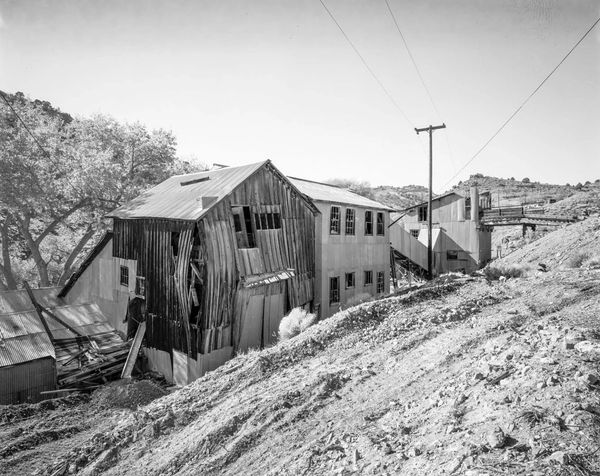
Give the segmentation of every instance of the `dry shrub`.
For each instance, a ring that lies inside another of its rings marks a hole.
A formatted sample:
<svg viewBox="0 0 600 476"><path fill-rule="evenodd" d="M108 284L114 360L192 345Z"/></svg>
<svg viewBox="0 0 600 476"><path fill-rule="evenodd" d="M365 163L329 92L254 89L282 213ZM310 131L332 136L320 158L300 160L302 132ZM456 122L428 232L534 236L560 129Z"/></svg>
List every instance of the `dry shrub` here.
<svg viewBox="0 0 600 476"><path fill-rule="evenodd" d="M579 251L576 253L567 260L566 265L567 267L572 268L580 268L590 257L588 253L584 251Z"/></svg>
<svg viewBox="0 0 600 476"><path fill-rule="evenodd" d="M491 280L496 280L502 277L509 278L513 278L526 276L528 272L532 268L528 265L522 264L490 264L483 270L486 277Z"/></svg>
<svg viewBox="0 0 600 476"><path fill-rule="evenodd" d="M279 326L279 340L282 341L287 340L299 334L304 331L315 322L316 316L308 312L301 308L293 308L288 315L283 317Z"/></svg>
<svg viewBox="0 0 600 476"><path fill-rule="evenodd" d="M582 266L589 268L600 268L600 255L596 255L586 259L582 264Z"/></svg>

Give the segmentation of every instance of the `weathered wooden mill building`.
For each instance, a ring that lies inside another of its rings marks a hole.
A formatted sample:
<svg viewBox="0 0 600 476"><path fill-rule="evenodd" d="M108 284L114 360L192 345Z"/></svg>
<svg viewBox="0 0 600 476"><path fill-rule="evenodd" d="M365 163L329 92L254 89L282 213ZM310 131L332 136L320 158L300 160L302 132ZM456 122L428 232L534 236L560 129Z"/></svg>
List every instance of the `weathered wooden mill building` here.
<svg viewBox="0 0 600 476"><path fill-rule="evenodd" d="M317 208L269 161L240 167L231 167L170 178L111 213L113 226L111 258L105 268L113 277L107 279L113 289L103 291L89 290L107 285L91 273L82 272L78 279L87 281L79 292L104 296L105 305L125 314L114 319L127 321L128 333L134 332L137 321L146 320L145 352L151 367L178 383L188 383L231 358L234 352L271 344L282 317L293 307L302 306L312 310L314 278L314 225ZM66 293L75 293L78 285L72 280ZM129 296L127 308L123 307L121 289Z"/></svg>

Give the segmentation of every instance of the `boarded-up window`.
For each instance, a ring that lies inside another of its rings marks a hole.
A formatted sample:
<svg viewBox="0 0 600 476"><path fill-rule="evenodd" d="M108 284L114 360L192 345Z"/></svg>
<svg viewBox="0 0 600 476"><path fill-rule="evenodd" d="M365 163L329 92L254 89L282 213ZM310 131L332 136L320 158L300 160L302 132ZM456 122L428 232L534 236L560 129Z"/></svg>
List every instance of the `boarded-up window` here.
<svg viewBox="0 0 600 476"><path fill-rule="evenodd" d="M355 287L355 273L353 272L349 273L346 273L345 276L345 287L346 289Z"/></svg>
<svg viewBox="0 0 600 476"><path fill-rule="evenodd" d="M345 234L348 235L355 235L355 211L356 210L350 208L346 209L345 226Z"/></svg>
<svg viewBox="0 0 600 476"><path fill-rule="evenodd" d="M413 237L418 238L419 236L420 230L418 229L412 229L411 228L410 233Z"/></svg>
<svg viewBox="0 0 600 476"><path fill-rule="evenodd" d="M339 303L340 290L339 283L339 277L331 277L330 280L329 297L329 301L330 305L332 304Z"/></svg>
<svg viewBox="0 0 600 476"><path fill-rule="evenodd" d="M371 211L365 211L365 235L373 235L373 212Z"/></svg>
<svg viewBox="0 0 600 476"><path fill-rule="evenodd" d="M124 286L129 286L129 268L126 266L120 266L120 284Z"/></svg>
<svg viewBox="0 0 600 476"><path fill-rule="evenodd" d="M427 221L428 219L427 209L428 207L427 205L423 205L418 207L418 220L421 221Z"/></svg>
<svg viewBox="0 0 600 476"><path fill-rule="evenodd" d="M382 212L377 212L377 235L382 236L385 234L385 230L384 213Z"/></svg>
<svg viewBox="0 0 600 476"><path fill-rule="evenodd" d="M372 285L373 283L373 271L369 270L365 270L367 271L364 271L364 286Z"/></svg>
<svg viewBox="0 0 600 476"><path fill-rule="evenodd" d="M385 288L385 275L383 271L378 271L377 274L376 292L379 294L384 292Z"/></svg>
<svg viewBox="0 0 600 476"><path fill-rule="evenodd" d="M340 207L334 206L331 207L330 216L330 234L340 234Z"/></svg>

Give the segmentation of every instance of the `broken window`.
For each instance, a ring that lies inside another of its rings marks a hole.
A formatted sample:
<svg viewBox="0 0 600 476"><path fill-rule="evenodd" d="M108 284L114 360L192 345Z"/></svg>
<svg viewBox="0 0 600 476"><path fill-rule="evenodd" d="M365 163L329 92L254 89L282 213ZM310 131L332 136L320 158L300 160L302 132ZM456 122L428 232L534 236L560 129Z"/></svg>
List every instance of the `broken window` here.
<svg viewBox="0 0 600 476"><path fill-rule="evenodd" d="M279 213L255 213L254 216L257 230L280 229L281 227L281 221Z"/></svg>
<svg viewBox="0 0 600 476"><path fill-rule="evenodd" d="M171 232L171 245L173 256L178 256L179 246L179 241L180 233L178 232Z"/></svg>
<svg viewBox="0 0 600 476"><path fill-rule="evenodd" d="M447 260L458 260L458 251L454 250L447 250Z"/></svg>
<svg viewBox="0 0 600 476"><path fill-rule="evenodd" d="M330 305L332 304L339 303L340 290L339 287L339 277L331 277L330 280L329 297L329 301Z"/></svg>
<svg viewBox="0 0 600 476"><path fill-rule="evenodd" d="M384 292L385 288L385 275L383 271L378 271L377 274L376 293L379 294Z"/></svg>
<svg viewBox="0 0 600 476"><path fill-rule="evenodd" d="M234 227L238 248L252 248L256 247L254 236L254 227L252 217L249 206L234 206L232 210Z"/></svg>
<svg viewBox="0 0 600 476"><path fill-rule="evenodd" d="M377 235L382 236L385 234L385 230L384 213L382 212L377 212Z"/></svg>
<svg viewBox="0 0 600 476"><path fill-rule="evenodd" d="M280 215L279 213L273 213L273 221L274 227L275 229L279 229L281 228L281 224Z"/></svg>
<svg viewBox="0 0 600 476"><path fill-rule="evenodd" d="M421 221L427 221L428 219L428 215L427 211L428 207L427 205L423 205L418 207L418 220Z"/></svg>
<svg viewBox="0 0 600 476"><path fill-rule="evenodd" d="M364 272L364 286L372 285L373 283L373 271L369 270L365 271Z"/></svg>
<svg viewBox="0 0 600 476"><path fill-rule="evenodd" d="M129 286L129 268L126 266L120 266L120 284L124 286Z"/></svg>
<svg viewBox="0 0 600 476"><path fill-rule="evenodd" d="M144 297L145 295L145 278L143 277L138 276L136 278L135 295L140 296Z"/></svg>
<svg viewBox="0 0 600 476"><path fill-rule="evenodd" d="M373 212L371 211L365 211L365 235L373 235Z"/></svg>
<svg viewBox="0 0 600 476"><path fill-rule="evenodd" d="M340 207L336 206L332 206L331 208L330 215L330 234L340 234Z"/></svg>
<svg viewBox="0 0 600 476"><path fill-rule="evenodd" d="M418 239L420 231L419 229L412 229L411 228L410 233L413 237Z"/></svg>
<svg viewBox="0 0 600 476"><path fill-rule="evenodd" d="M349 273L346 273L345 276L345 287L346 289L355 287L355 273L353 272Z"/></svg>
<svg viewBox="0 0 600 476"><path fill-rule="evenodd" d="M355 211L356 210L350 208L346 209L345 226L345 234L348 235L355 235Z"/></svg>

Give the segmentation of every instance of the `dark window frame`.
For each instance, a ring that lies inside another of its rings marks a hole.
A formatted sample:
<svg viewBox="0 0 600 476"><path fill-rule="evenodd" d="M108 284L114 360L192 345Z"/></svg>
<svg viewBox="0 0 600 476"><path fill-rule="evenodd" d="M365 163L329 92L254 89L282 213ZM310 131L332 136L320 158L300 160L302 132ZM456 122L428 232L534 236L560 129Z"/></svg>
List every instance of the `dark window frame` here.
<svg viewBox="0 0 600 476"><path fill-rule="evenodd" d="M128 266L124 265L120 265L120 285L128 287L129 285L129 270Z"/></svg>
<svg viewBox="0 0 600 476"><path fill-rule="evenodd" d="M356 213L355 209L351 208L347 208L345 214L345 234L347 235L354 236L356 227Z"/></svg>
<svg viewBox="0 0 600 476"><path fill-rule="evenodd" d="M338 206L331 206L330 213L330 235L339 235L341 230L340 231L341 225L340 227L341 215L341 208Z"/></svg>
<svg viewBox="0 0 600 476"><path fill-rule="evenodd" d="M414 238L418 239L420 233L420 229L412 229L411 228L410 233Z"/></svg>
<svg viewBox="0 0 600 476"><path fill-rule="evenodd" d="M449 260L458 260L459 258L459 252L456 250L447 250L446 253L446 259Z"/></svg>
<svg viewBox="0 0 600 476"><path fill-rule="evenodd" d="M377 212L376 217L376 232L377 236L384 236L385 234L385 214L382 212Z"/></svg>
<svg viewBox="0 0 600 476"><path fill-rule="evenodd" d="M376 293L379 294L384 293L385 289L385 272L383 271L378 271L377 274Z"/></svg>
<svg viewBox="0 0 600 476"><path fill-rule="evenodd" d="M364 234L367 236L372 236L373 234L373 211L369 210L365 210L365 221Z"/></svg>
<svg viewBox="0 0 600 476"><path fill-rule="evenodd" d="M364 285L365 286L369 286L373 284L373 271L371 270L365 270L363 275Z"/></svg>
<svg viewBox="0 0 600 476"><path fill-rule="evenodd" d="M339 276L334 277L329 277L329 304L331 305L336 304L340 302L340 289Z"/></svg>
<svg viewBox="0 0 600 476"><path fill-rule="evenodd" d="M345 289L350 289L355 288L356 285L356 281L355 272L351 272L349 273L345 273Z"/></svg>
<svg viewBox="0 0 600 476"><path fill-rule="evenodd" d="M417 208L418 220L419 222L423 222L428 221L428 205L422 205Z"/></svg>

